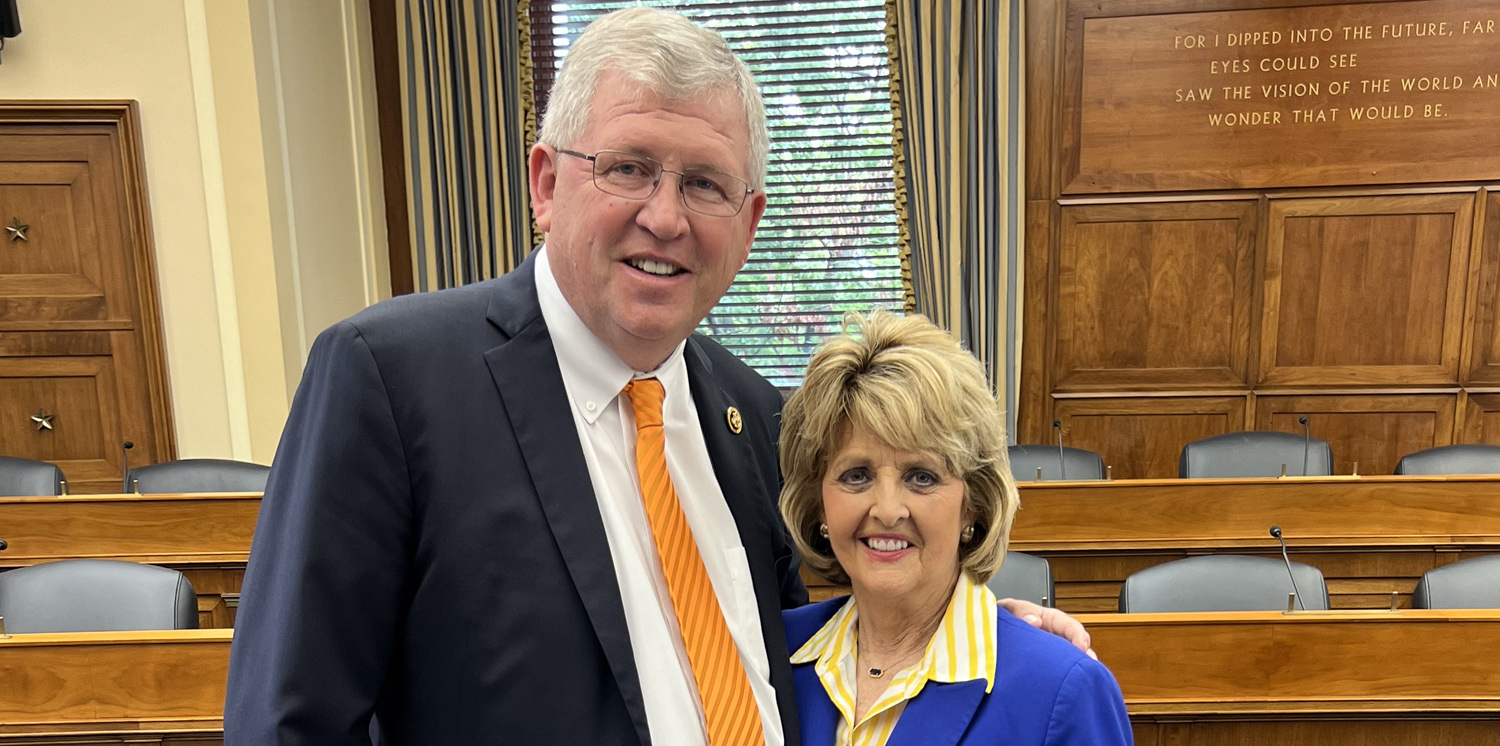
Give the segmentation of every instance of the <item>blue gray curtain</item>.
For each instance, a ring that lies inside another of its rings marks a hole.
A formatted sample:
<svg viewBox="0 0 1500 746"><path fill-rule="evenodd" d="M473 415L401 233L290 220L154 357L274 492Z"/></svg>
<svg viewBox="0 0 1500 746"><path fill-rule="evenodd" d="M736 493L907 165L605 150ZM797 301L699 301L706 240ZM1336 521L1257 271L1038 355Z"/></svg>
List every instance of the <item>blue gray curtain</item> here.
<svg viewBox="0 0 1500 746"><path fill-rule="evenodd" d="M1012 433L1015 425L1021 266L1022 189L1020 184L1022 115L1021 0L889 0L887 7L891 55L893 108L896 116L898 205L909 246L914 310L947 329L983 361L1005 405Z"/></svg>
<svg viewBox="0 0 1500 746"><path fill-rule="evenodd" d="M535 241L527 192L526 145L534 141L536 124L531 102L529 32L525 0L498 3L481 0L399 0L396 8L405 127L405 155L414 283L416 291L436 290L498 277L523 260Z"/></svg>

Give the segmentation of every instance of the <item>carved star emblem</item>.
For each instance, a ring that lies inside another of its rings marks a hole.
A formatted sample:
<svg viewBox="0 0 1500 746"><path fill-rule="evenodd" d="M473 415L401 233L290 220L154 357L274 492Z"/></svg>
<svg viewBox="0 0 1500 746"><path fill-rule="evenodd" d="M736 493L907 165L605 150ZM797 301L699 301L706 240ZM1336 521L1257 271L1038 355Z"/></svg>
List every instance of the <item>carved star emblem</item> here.
<svg viewBox="0 0 1500 746"><path fill-rule="evenodd" d="M55 415L46 413L44 410L39 410L36 414L31 416L31 420L35 425L37 430L40 431L44 429L49 430L53 429L52 421Z"/></svg>
<svg viewBox="0 0 1500 746"><path fill-rule="evenodd" d="M11 241L28 241L26 233L30 226L25 224L20 223L18 218L13 217L11 223L5 227Z"/></svg>

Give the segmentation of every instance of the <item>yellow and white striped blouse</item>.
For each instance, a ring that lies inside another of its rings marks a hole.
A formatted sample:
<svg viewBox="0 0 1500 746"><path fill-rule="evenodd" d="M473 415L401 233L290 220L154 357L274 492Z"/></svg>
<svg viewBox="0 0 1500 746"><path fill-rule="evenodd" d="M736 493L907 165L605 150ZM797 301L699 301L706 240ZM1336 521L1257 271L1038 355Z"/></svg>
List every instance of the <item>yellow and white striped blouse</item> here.
<svg viewBox="0 0 1500 746"><path fill-rule="evenodd" d="M996 598L990 590L961 572L950 604L921 661L911 669L898 673L861 721L853 724L857 685L856 665L858 608L852 597L824 626L790 657L793 665L815 661L815 669L829 697L842 716L836 735L836 746L885 746L907 702L916 697L928 681L950 683L986 679L986 693L993 689L996 664Z"/></svg>

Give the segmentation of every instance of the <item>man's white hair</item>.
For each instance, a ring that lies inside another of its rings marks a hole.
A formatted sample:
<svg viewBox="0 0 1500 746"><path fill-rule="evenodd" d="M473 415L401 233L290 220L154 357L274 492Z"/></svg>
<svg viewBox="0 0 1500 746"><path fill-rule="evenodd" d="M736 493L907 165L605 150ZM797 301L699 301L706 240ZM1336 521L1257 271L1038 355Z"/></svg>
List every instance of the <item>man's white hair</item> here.
<svg viewBox="0 0 1500 746"><path fill-rule="evenodd" d="M747 178L753 188L764 189L769 140L760 91L746 64L734 55L718 32L697 26L680 14L647 7L633 7L612 12L591 23L570 48L553 87L541 127L540 141L557 148L571 147L587 128L591 101L602 72L615 71L644 90L671 101L690 101L716 93L736 93L741 102L750 139Z"/></svg>

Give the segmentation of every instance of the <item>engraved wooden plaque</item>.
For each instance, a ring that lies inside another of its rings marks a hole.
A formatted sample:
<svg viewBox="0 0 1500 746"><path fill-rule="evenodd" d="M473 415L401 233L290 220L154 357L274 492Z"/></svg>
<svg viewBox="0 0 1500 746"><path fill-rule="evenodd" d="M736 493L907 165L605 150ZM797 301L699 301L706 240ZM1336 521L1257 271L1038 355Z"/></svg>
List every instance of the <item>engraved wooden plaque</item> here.
<svg viewBox="0 0 1500 746"><path fill-rule="evenodd" d="M1070 6L1061 174L1064 194L1489 180L1500 170L1500 0L1415 0L1263 9L1084 18L1079 5Z"/></svg>

